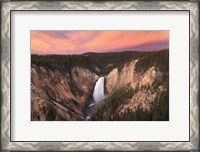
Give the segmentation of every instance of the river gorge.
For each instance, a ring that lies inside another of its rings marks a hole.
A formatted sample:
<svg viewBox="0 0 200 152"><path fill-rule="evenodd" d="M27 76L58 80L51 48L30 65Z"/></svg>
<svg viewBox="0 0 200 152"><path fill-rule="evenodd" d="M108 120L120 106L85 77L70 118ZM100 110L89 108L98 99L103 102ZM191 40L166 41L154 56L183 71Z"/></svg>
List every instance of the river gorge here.
<svg viewBox="0 0 200 152"><path fill-rule="evenodd" d="M168 120L168 80L168 54L168 49L151 53L126 52L118 53L107 53L103 54L89 53L73 56L58 56L54 55L50 56L41 56L33 55L31 61L31 121L91 121L130 120L134 121L143 120Z"/></svg>

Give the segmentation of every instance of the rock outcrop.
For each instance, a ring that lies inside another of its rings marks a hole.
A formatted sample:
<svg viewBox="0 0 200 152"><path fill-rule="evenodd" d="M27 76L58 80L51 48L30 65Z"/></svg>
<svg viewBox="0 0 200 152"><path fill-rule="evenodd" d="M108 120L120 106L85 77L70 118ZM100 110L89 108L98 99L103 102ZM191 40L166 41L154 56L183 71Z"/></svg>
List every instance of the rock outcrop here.
<svg viewBox="0 0 200 152"><path fill-rule="evenodd" d="M72 70L72 77L74 84L80 88L83 92L89 95L90 93L91 95L93 90L94 84L99 77L100 76L98 76L92 72L87 69L86 69L79 67L74 67Z"/></svg>
<svg viewBox="0 0 200 152"><path fill-rule="evenodd" d="M71 70L71 74L66 72L62 73L60 71L56 70L53 71L43 67L32 64L31 69L31 120L83 120L83 114L82 110L85 105L88 101L93 89L94 84L98 78L98 76L86 69L79 67L75 67Z"/></svg>
<svg viewBox="0 0 200 152"><path fill-rule="evenodd" d="M105 88L107 93L110 94L111 94L118 89L121 88L129 83L132 83L134 86L134 82L138 80L136 80L137 76L135 75L136 73L134 71L136 62L138 61L136 60L134 60L129 63L124 64L123 67L114 68L105 78L106 80L106 84Z"/></svg>
<svg viewBox="0 0 200 152"><path fill-rule="evenodd" d="M121 115L127 112L128 111L135 111L139 107L143 109L144 110L146 110L151 111L150 107L153 101L163 92L167 90L166 82L162 82L162 78L163 74L159 69L154 66L153 66L149 68L143 73L139 73L135 71L136 65L138 58L137 60L133 60L129 63L125 64L123 67L119 67L112 70L106 77L106 83L105 87L108 95L111 94L111 95L117 90L126 86L130 83L130 87L134 90L133 96L124 103L122 103L116 110L117 114Z"/></svg>

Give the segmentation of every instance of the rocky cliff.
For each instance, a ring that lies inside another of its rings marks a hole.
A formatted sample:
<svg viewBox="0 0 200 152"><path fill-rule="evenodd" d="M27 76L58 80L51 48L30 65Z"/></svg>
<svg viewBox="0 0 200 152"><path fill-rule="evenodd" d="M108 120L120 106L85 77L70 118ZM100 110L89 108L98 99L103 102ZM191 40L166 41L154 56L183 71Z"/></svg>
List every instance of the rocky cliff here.
<svg viewBox="0 0 200 152"><path fill-rule="evenodd" d="M133 111L139 106L140 106L144 109L148 109L149 111L150 104L155 98L158 94L164 91L166 91L167 87L164 82L154 88L152 85L158 83L162 78L162 73L154 66L150 67L147 71L142 74L135 71L135 67L138 60L134 60L129 63L125 64L122 68L123 69L117 68L113 69L106 77L106 84L105 88L108 94L111 94L117 90L126 86L130 83L130 87L136 90L130 101L125 104L121 105L118 109L119 113L123 113L127 110L133 110Z"/></svg>
<svg viewBox="0 0 200 152"><path fill-rule="evenodd" d="M51 70L47 68L33 64L32 63L31 70L31 119L34 120L83 120L83 114L82 110L89 99L92 93L94 84L98 77L97 75L91 72L87 69L82 68L77 66L72 68L71 72L61 72L58 70Z"/></svg>
<svg viewBox="0 0 200 152"><path fill-rule="evenodd" d="M118 67L113 69L106 77L105 75L106 82L105 89L108 94L111 94L118 89L123 87L129 83L135 84L133 83L136 82L137 77L135 71L134 73L135 67L135 63L136 65L137 60L134 60L129 63L124 64L122 67Z"/></svg>
<svg viewBox="0 0 200 152"><path fill-rule="evenodd" d="M143 57L131 60L131 61L119 67L114 68L109 74L105 76L106 82L105 87L108 97L97 109L92 119L95 120L127 120L132 119L129 117L137 117L133 115L138 111L152 116L152 118L141 118L144 120L152 119L155 120L168 120L168 93L169 89L168 66L168 53L167 51L157 55L153 56L148 56L144 58ZM140 63L144 62L148 62L150 60L151 62L146 66ZM158 115L156 111L161 111Z"/></svg>

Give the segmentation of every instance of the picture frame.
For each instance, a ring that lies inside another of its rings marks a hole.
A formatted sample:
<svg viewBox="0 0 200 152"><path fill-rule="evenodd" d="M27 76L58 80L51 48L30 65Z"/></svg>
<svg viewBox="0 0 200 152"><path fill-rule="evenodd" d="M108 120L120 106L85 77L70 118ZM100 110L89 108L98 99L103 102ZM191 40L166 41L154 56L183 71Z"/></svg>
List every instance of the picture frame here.
<svg viewBox="0 0 200 152"><path fill-rule="evenodd" d="M30 2L26 1L2 1L1 4L1 46L2 50L1 55L1 123L1 150L9 151L32 150L36 151L47 150L51 150L62 151L67 150L71 151L74 150L79 151L104 150L111 151L115 150L144 151L144 150L151 151L199 151L199 75L199 15L200 2L196 1L178 1L174 2L160 1L153 2L137 1L104 1L100 2L90 1L57 1L52 2L42 1L34 1ZM89 141L91 142L83 141L78 142L76 141L43 141L39 142L35 141L11 141L11 123L12 113L11 115L12 108L11 104L12 96L12 86L11 63L12 43L14 41L11 36L11 25L14 23L11 17L13 11L29 11L31 10L38 11L44 10L49 11L60 10L58 11L74 10L78 11L82 10L114 10L121 11L125 10L134 11L157 11L161 10L168 11L189 11L189 29L190 33L189 36L190 46L189 45L190 54L189 69L190 73L189 75L190 79L189 88L190 92L189 107L190 108L189 115L189 134L190 132L189 141L168 141L164 142L154 141L130 141L105 141L107 142L99 141Z"/></svg>

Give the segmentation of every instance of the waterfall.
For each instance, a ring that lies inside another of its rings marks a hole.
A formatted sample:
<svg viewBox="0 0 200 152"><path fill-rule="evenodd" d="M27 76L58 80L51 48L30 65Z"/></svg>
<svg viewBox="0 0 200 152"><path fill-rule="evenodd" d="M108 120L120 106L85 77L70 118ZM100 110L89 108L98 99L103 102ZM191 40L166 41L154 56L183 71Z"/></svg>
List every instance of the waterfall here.
<svg viewBox="0 0 200 152"><path fill-rule="evenodd" d="M98 105L98 104L101 100L105 99L104 90L104 77L100 77L96 82L94 87L93 96L94 101L93 99L92 101L87 107L85 111L87 111L84 113L86 113L84 117L84 120L88 121L88 119L89 121L91 117L94 109L95 109L96 105Z"/></svg>
<svg viewBox="0 0 200 152"><path fill-rule="evenodd" d="M104 77L100 77L97 81L94 88L93 97L95 102L98 102L104 99L105 98L104 95Z"/></svg>

